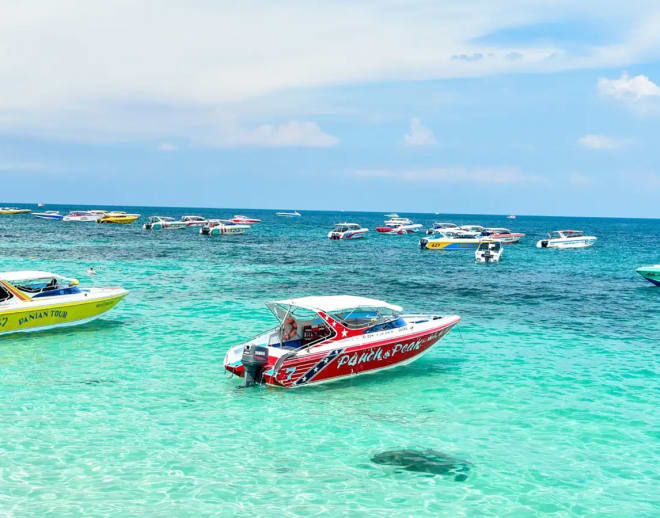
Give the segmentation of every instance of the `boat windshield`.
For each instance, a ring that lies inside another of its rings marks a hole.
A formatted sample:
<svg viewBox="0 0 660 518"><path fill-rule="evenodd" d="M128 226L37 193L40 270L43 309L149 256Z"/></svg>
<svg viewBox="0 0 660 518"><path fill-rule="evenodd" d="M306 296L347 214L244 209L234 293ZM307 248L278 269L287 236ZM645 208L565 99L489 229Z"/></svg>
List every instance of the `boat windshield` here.
<svg viewBox="0 0 660 518"><path fill-rule="evenodd" d="M348 329L362 329L379 325L399 320L399 314L388 308L381 308L358 307L341 310L330 315L337 320Z"/></svg>
<svg viewBox="0 0 660 518"><path fill-rule="evenodd" d="M34 298L40 297L80 293L77 280L60 277L48 277L44 278L30 278L13 281L11 283L14 287Z"/></svg>
<svg viewBox="0 0 660 518"><path fill-rule="evenodd" d="M10 293L0 282L0 304L7 301L13 297L12 293Z"/></svg>
<svg viewBox="0 0 660 518"><path fill-rule="evenodd" d="M584 231L570 230L565 230L563 231L554 231L552 237L555 238L563 238L580 237L584 235Z"/></svg>

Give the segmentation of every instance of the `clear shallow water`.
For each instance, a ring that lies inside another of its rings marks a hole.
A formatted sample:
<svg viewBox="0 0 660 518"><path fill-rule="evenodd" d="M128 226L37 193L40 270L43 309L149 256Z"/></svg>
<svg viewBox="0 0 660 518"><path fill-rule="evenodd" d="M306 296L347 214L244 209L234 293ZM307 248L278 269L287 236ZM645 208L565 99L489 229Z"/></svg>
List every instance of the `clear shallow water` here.
<svg viewBox="0 0 660 518"><path fill-rule="evenodd" d="M500 265L476 265L471 252L420 251L415 237L371 235L361 242L331 242L325 237L333 222L352 219L374 230L384 216L370 213L304 213L300 219L276 218L273 211L202 210L138 208L144 216L196 213L223 218L241 211L265 220L246 236L207 238L191 230L146 233L139 227L41 221L29 216L3 216L0 220L0 270L43 269L81 278L81 284L122 285L133 293L104 318L78 328L0 337L0 516L295 516L542 516L657 516L660 512L660 418L659 405L660 291L633 272L638 265L659 262L660 221L626 220L476 216L412 216L427 226L435 219L513 228L528 234L521 245L506 246ZM391 372L293 391L272 389L238 390L239 380L225 377L221 362L227 348L274 323L263 301L280 297L342 293L370 296L405 305L406 310L460 314L463 322L419 361ZM472 463L467 480L412 472L370 462L374 455L389 450L430 448ZM548 229L579 228L600 237L593 249L566 251L537 250L533 245ZM92 264L99 274L90 278L84 272Z"/></svg>

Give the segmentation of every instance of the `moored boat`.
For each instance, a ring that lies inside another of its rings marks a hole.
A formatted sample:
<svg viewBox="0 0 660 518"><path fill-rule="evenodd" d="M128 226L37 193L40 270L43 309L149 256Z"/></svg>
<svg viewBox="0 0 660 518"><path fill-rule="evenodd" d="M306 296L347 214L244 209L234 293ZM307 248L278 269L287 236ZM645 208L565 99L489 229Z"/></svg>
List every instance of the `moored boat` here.
<svg viewBox="0 0 660 518"><path fill-rule="evenodd" d="M181 218L181 221L185 223L187 227L196 226L202 226L207 224L208 220L202 216L192 215L186 215Z"/></svg>
<svg viewBox="0 0 660 518"><path fill-rule="evenodd" d="M250 225L238 224L234 223L230 220L209 220L205 225L200 228L200 234L212 236L219 235L236 235L243 234L252 228Z"/></svg>
<svg viewBox="0 0 660 518"><path fill-rule="evenodd" d="M397 235L409 234L418 232L422 228L422 224L415 224L411 219L398 216L398 214L392 214L390 219L386 220L383 226L376 227L377 232L386 234Z"/></svg>
<svg viewBox="0 0 660 518"><path fill-rule="evenodd" d="M643 266L636 269L636 272L641 276L656 286L660 286L660 263L655 265Z"/></svg>
<svg viewBox="0 0 660 518"><path fill-rule="evenodd" d="M362 374L378 372L412 362L426 352L459 322L460 317L456 315L444 316L432 314L403 314L400 306L369 298L342 295L298 298L268 302L267 306L280 323L276 328L261 334L248 342L233 347L225 354L224 365L229 372L245 377L245 386L261 383L279 387L292 388L334 381Z"/></svg>
<svg viewBox="0 0 660 518"><path fill-rule="evenodd" d="M287 217L299 217L302 215L297 211L290 212L282 211L280 212L275 212L276 216Z"/></svg>
<svg viewBox="0 0 660 518"><path fill-rule="evenodd" d="M262 222L260 221L262 220L256 218L252 218L242 215L234 215L234 216L230 221L234 223L241 224L254 224Z"/></svg>
<svg viewBox="0 0 660 518"><path fill-rule="evenodd" d="M499 262L503 252L502 243L498 240L483 240L478 246L477 250L475 252L475 260L480 263Z"/></svg>
<svg viewBox="0 0 660 518"><path fill-rule="evenodd" d="M536 245L537 248L552 248L561 249L584 248L591 247L598 238L594 236L585 236L583 231L577 230L559 230L548 234L548 239L539 240Z"/></svg>
<svg viewBox="0 0 660 518"><path fill-rule="evenodd" d="M495 239L499 241L503 244L513 244L521 242L519 241L526 235L523 233L515 233L511 232L508 228L501 228L485 228L481 234L489 239Z"/></svg>
<svg viewBox="0 0 660 518"><path fill-rule="evenodd" d="M31 210L29 209L14 207L3 207L1 208L0 209L0 215L11 215L26 214L31 212Z"/></svg>
<svg viewBox="0 0 660 518"><path fill-rule="evenodd" d="M112 211L107 213L97 220L97 223L110 224L130 224L136 221L140 216L140 214L130 214L123 211Z"/></svg>
<svg viewBox="0 0 660 518"><path fill-rule="evenodd" d="M419 243L421 249L449 250L473 250L477 248L482 241L482 238L477 237L473 237L469 235L464 237L459 234L440 233L439 237L427 238L422 238Z"/></svg>
<svg viewBox="0 0 660 518"><path fill-rule="evenodd" d="M366 237L369 229L363 228L357 223L338 223L334 225L334 229L328 233L328 238L332 240L351 239L358 239Z"/></svg>
<svg viewBox="0 0 660 518"><path fill-rule="evenodd" d="M102 217L107 212L98 210L84 211L72 211L67 215L62 218L62 221L67 222L95 222Z"/></svg>
<svg viewBox="0 0 660 518"><path fill-rule="evenodd" d="M447 222L434 222L432 227L427 229L426 234L429 235L445 231L449 229L457 229L458 227L456 224Z"/></svg>
<svg viewBox="0 0 660 518"><path fill-rule="evenodd" d="M180 229L187 227L186 222L178 221L171 217L159 216L151 216L148 220L143 226L143 230L161 230Z"/></svg>
<svg viewBox="0 0 660 518"><path fill-rule="evenodd" d="M49 272L39 271L0 272L0 335L9 333L34 331L81 324L92 320L111 309L130 292L122 288L80 288L77 280L63 277Z"/></svg>
<svg viewBox="0 0 660 518"><path fill-rule="evenodd" d="M46 211L41 213L37 212L33 212L32 215L37 218L39 219L56 220L61 220L65 217L57 211Z"/></svg>

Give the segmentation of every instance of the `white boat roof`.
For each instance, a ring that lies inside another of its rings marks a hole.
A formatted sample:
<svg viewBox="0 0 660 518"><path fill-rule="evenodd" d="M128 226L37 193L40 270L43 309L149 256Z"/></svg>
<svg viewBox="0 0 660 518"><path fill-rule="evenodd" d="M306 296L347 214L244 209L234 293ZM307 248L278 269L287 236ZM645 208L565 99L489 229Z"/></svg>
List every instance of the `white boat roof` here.
<svg viewBox="0 0 660 518"><path fill-rule="evenodd" d="M287 305L299 307L317 312L322 311L330 313L345 309L361 307L378 307L387 308L399 312L404 310L401 306L390 304L380 300L356 296L346 295L337 295L335 296L310 296L306 297L273 301L266 303L270 307L276 305Z"/></svg>
<svg viewBox="0 0 660 518"><path fill-rule="evenodd" d="M9 281L9 282L13 281L30 279L53 278L51 277L60 278L64 278L60 275L49 272L41 271L14 271L12 272L0 272L0 280Z"/></svg>

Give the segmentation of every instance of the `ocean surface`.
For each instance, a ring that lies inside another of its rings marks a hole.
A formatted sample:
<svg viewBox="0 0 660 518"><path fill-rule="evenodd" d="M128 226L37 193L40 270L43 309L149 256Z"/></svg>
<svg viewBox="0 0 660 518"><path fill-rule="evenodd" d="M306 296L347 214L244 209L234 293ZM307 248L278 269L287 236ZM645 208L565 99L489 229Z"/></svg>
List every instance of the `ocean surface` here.
<svg viewBox="0 0 660 518"><path fill-rule="evenodd" d="M373 229L383 222L383 213L306 212L298 219L277 218L272 211L128 207L144 216L131 226L41 221L29 215L0 217L0 271L39 269L79 278L82 285L125 286L132 294L101 319L80 327L0 337L0 517L84 517L329 516L373 517L468 516L577 516L660 516L660 290L634 273L639 265L660 263L660 220L605 219L404 214L427 226L435 220L508 227L527 234L521 244L506 246L501 264L476 264L471 251L421 251L416 236L370 235L363 241L331 242L325 236L335 221L354 221ZM461 315L462 323L417 362L388 372L289 391L271 388L239 389L240 379L226 376L221 363L227 349L276 323L263 302L276 298L314 295L353 294L384 299L411 311ZM228 217L239 212L264 219L249 235L208 238L194 229L160 232L142 231L141 224L148 215ZM412 471L371 461L379 453L403 449L441 452L470 466L466 477ZM579 228L600 238L592 249L560 251L534 248L547 230ZM79 207L48 206L43 209L67 211ZM92 265L98 273L91 278L85 271Z"/></svg>

